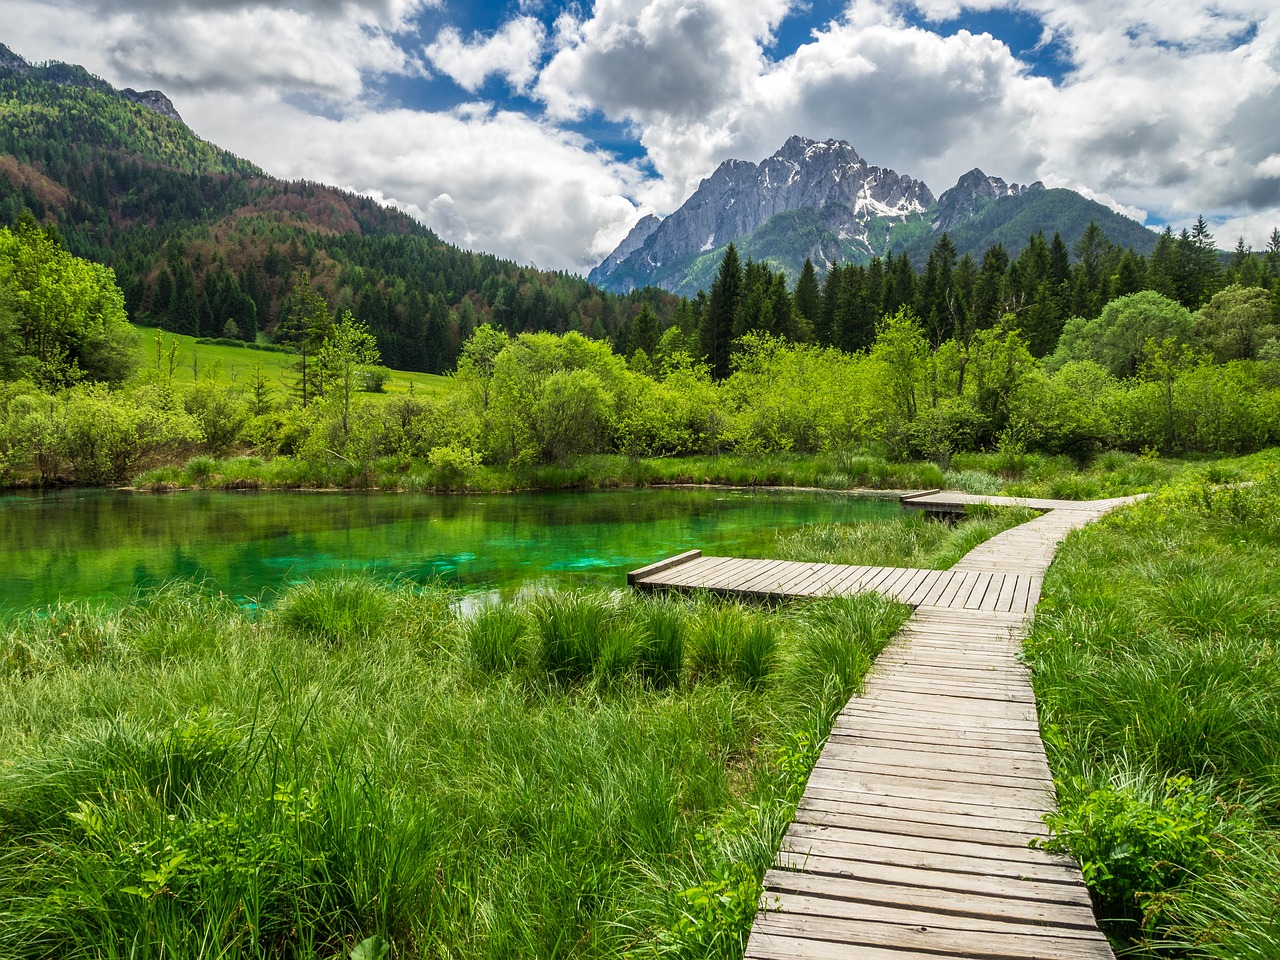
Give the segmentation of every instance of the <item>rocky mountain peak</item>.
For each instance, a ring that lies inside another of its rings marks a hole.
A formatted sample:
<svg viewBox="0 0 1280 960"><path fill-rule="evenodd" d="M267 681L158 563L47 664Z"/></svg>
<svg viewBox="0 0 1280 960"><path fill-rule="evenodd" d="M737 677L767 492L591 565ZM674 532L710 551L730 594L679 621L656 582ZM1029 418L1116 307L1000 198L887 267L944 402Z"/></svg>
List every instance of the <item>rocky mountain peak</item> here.
<svg viewBox="0 0 1280 960"><path fill-rule="evenodd" d="M843 242L866 245L867 224L873 220L900 220L931 208L935 199L924 182L866 163L846 141L819 141L793 136L772 156L757 164L737 159L724 161L679 209L658 224L645 220L589 275L592 282L627 291L640 284L637 277L654 284L677 283L664 274L757 230L780 213L802 209L822 210L825 224Z"/></svg>
<svg viewBox="0 0 1280 960"><path fill-rule="evenodd" d="M123 98L161 115L180 123L184 122L170 99L162 92L158 90L137 91L130 88L124 88L118 92Z"/></svg>
<svg viewBox="0 0 1280 960"><path fill-rule="evenodd" d="M31 65L22 57L14 52L4 44L0 42L0 70L5 70L23 74L30 73Z"/></svg>
<svg viewBox="0 0 1280 960"><path fill-rule="evenodd" d="M0 72L11 72L66 86L82 87L111 95L115 95L178 122L184 122L168 97L158 90L138 91L128 88L118 90L106 81L92 74L82 66L55 61L33 65L0 42Z"/></svg>
<svg viewBox="0 0 1280 960"><path fill-rule="evenodd" d="M950 230L954 225L972 215L988 202L1010 196L1016 196L1027 191L1044 189L1043 183L1037 181L1029 185L1009 184L1000 178L988 176L980 169L975 167L960 177L956 184L939 197L932 224L935 231Z"/></svg>

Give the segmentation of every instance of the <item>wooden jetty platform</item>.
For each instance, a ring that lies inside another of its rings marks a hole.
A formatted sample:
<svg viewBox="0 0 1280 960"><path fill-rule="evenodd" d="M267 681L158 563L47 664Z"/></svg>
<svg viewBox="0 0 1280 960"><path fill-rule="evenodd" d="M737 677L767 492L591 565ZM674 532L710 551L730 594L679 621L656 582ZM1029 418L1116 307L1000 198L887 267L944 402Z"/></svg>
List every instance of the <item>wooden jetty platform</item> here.
<svg viewBox="0 0 1280 960"><path fill-rule="evenodd" d="M947 571L705 557L695 550L633 572L627 581L642 590L697 589L758 598L813 597L876 591L914 605L913 616L878 659L863 691L840 712L764 885L764 896L745 953L750 960L1115 960L1097 925L1077 864L1030 845L1045 836L1042 815L1054 807L1054 788L1046 762L1029 674L1017 657L1057 544L1066 534L1128 500L1088 502L1020 501L1045 513L985 542ZM1007 499L927 494L945 513L978 501L1008 503Z"/></svg>

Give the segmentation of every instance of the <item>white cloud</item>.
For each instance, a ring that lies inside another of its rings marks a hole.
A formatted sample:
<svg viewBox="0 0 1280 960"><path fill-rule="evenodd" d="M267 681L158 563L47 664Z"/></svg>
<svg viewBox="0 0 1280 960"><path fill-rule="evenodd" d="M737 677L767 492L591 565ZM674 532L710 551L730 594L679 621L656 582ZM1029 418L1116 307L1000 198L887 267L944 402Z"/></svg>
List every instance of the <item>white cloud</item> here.
<svg viewBox="0 0 1280 960"><path fill-rule="evenodd" d="M794 0L596 0L591 18L575 23L568 19L558 24L557 37L561 47L541 75L537 91L554 117L571 117L596 109L615 119L629 117L641 122L676 116L688 120L713 113L726 103L735 103L764 66L762 47L792 5Z"/></svg>
<svg viewBox="0 0 1280 960"><path fill-rule="evenodd" d="M285 95L308 95L331 101L355 100L364 94L368 74L421 74L422 68L396 43L396 35L407 28L408 18L431 4L421 0L374 0L366 3L313 1L309 4L254 2L165 5L104 0L99 4L51 4L37 0L11 0L12 48L30 59L54 57L82 64L118 84L161 88L180 99L185 92L250 91L265 87Z"/></svg>
<svg viewBox="0 0 1280 960"><path fill-rule="evenodd" d="M281 177L313 179L384 199L412 213L452 243L552 269L588 270L621 240L636 214L625 194L639 189L640 174L594 150L581 138L522 115L476 103L443 114L408 110L372 111L329 120L278 102L208 97L191 101L189 114L201 129L219 131L214 139Z"/></svg>
<svg viewBox="0 0 1280 960"><path fill-rule="evenodd" d="M1275 179L1280 178L1280 153L1274 153L1269 155L1256 165L1255 170L1258 176L1269 179Z"/></svg>
<svg viewBox="0 0 1280 960"><path fill-rule="evenodd" d="M455 28L446 27L426 49L426 53L433 66L470 92L475 92L491 75L503 76L516 91L524 91L537 76L538 65L546 38L546 31L541 22L531 16L519 16L508 21L495 33L487 38L474 35L466 42Z"/></svg>

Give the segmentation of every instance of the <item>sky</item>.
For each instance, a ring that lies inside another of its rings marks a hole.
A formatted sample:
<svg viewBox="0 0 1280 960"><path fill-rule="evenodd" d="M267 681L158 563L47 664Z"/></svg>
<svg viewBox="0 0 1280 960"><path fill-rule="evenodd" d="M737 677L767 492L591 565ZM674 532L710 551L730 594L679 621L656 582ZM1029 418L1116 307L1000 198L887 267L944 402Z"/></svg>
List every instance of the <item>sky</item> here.
<svg viewBox="0 0 1280 960"><path fill-rule="evenodd" d="M973 166L1012 182L1072 188L1152 226L1182 227L1203 213L1223 249L1240 237L1259 250L1280 220L1280 7L1272 0L1012 0L576 0L6 0L0 40L32 62L56 59L80 64L117 86L163 90L195 133L286 179L305 178L363 193L405 209L450 242L540 266L584 273L608 254L642 215L673 212L724 159L762 160L793 135L848 140L866 161L923 180L938 195Z"/></svg>

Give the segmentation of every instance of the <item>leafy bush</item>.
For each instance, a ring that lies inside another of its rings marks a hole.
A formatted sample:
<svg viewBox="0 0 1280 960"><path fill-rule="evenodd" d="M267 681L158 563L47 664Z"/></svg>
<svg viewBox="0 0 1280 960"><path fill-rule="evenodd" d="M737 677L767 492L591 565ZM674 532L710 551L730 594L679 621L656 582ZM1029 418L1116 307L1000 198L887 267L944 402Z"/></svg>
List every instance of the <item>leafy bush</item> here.
<svg viewBox="0 0 1280 960"><path fill-rule="evenodd" d="M1169 777L1162 790L1151 788L1150 778L1139 776L1134 783L1110 783L1091 789L1070 790L1057 811L1044 817L1051 836L1039 845L1052 852L1068 853L1077 859L1103 919L1126 920L1154 929L1161 919L1159 894L1167 893L1190 878L1211 868L1229 839L1243 835L1251 826L1217 800L1214 790L1202 788L1189 777Z"/></svg>

